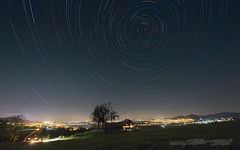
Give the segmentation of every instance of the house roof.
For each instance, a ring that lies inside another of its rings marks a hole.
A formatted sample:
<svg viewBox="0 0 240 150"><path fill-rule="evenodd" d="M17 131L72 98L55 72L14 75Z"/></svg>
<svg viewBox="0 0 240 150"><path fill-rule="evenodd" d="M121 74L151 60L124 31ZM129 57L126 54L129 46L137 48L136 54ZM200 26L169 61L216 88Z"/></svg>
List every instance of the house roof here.
<svg viewBox="0 0 240 150"><path fill-rule="evenodd" d="M106 127L120 127L124 126L128 124L133 124L133 123L130 119L126 119L120 122L118 122L106 123Z"/></svg>

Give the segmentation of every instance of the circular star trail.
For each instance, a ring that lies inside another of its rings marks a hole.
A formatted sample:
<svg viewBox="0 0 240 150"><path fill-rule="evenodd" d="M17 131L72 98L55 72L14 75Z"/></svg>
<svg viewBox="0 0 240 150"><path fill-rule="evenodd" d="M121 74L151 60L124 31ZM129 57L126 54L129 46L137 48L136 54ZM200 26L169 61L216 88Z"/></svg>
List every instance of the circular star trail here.
<svg viewBox="0 0 240 150"><path fill-rule="evenodd" d="M0 95L4 100L0 105L5 109L4 113L9 110L15 110L27 112L40 111L43 110L57 112L60 107L62 111L81 111L86 114L96 103L110 101L119 105L119 109L123 109L128 105L132 105L141 110L157 110L162 105L173 105L180 102L179 108L184 102L201 104L211 100L215 102L219 101L223 103L231 89L239 86L239 62L240 4L237 0L103 0L94 1L86 0L48 0L44 1L30 0L20 0L16 1L2 0L0 6ZM240 97L234 93L233 100ZM216 93L223 93L218 97ZM182 107L185 111L187 105Z"/></svg>
<svg viewBox="0 0 240 150"><path fill-rule="evenodd" d="M86 44L89 56L99 70L93 72L96 76L96 78L100 77L107 84L116 87L122 87L126 90L139 91L135 94L139 96L143 91L144 95L151 96L158 95L159 91L171 88L175 88L176 83L184 77L187 72L191 72L194 67L205 63L206 59L215 53L221 53L217 47L220 40L222 30L228 15L229 1L222 1L215 4L211 1L192 1L187 3L186 1L161 1L155 0L148 1L136 0L134 1L101 1L92 13L91 17L81 16L86 19L82 23L88 22L87 26L86 35L83 43ZM88 14L88 10L83 9L82 15ZM86 7L92 4L86 3L82 6ZM225 44L235 39L231 37ZM123 87L127 79L127 88ZM238 35L238 28L234 30ZM182 93L181 88L177 92ZM146 94L148 90L151 94ZM122 77L118 78L120 73Z"/></svg>

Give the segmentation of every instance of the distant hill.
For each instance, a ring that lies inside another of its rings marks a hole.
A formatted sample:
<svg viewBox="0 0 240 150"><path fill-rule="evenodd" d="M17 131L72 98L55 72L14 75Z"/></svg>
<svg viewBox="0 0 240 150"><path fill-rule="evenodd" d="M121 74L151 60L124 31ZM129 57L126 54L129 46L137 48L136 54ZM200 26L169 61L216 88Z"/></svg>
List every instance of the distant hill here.
<svg viewBox="0 0 240 150"><path fill-rule="evenodd" d="M213 119L228 118L236 118L240 119L240 113L232 112L224 112L220 113L213 114L203 115L197 115L193 114L189 115L181 115L176 117L170 118L173 119L184 119L188 118L196 120L199 120L200 118L205 119Z"/></svg>
<svg viewBox="0 0 240 150"><path fill-rule="evenodd" d="M203 119L212 119L227 118L236 118L240 119L240 113L232 112L221 112L223 113L211 114L203 116Z"/></svg>

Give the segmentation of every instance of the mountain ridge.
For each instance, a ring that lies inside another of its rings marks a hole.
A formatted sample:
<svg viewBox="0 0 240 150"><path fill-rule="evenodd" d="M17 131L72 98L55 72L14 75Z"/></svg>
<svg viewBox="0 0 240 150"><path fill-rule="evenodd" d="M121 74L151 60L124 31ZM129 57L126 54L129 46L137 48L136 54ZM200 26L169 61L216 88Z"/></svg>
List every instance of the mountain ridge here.
<svg viewBox="0 0 240 150"><path fill-rule="evenodd" d="M221 112L219 113L212 114L202 115L191 114L189 115L180 115L175 117L169 118L172 119L186 119L188 118L196 120L203 119L214 119L229 118L235 118L240 119L240 113L234 112Z"/></svg>

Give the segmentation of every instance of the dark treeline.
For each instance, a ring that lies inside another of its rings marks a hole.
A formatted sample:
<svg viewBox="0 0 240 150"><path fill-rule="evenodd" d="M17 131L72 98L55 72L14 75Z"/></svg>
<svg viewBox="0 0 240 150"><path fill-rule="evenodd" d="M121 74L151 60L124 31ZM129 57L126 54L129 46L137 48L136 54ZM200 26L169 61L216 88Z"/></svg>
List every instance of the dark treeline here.
<svg viewBox="0 0 240 150"><path fill-rule="evenodd" d="M11 117L3 119L0 120L0 141L3 142L15 142L19 141L22 133L22 131L24 127L24 119L22 115L18 115L18 116Z"/></svg>

